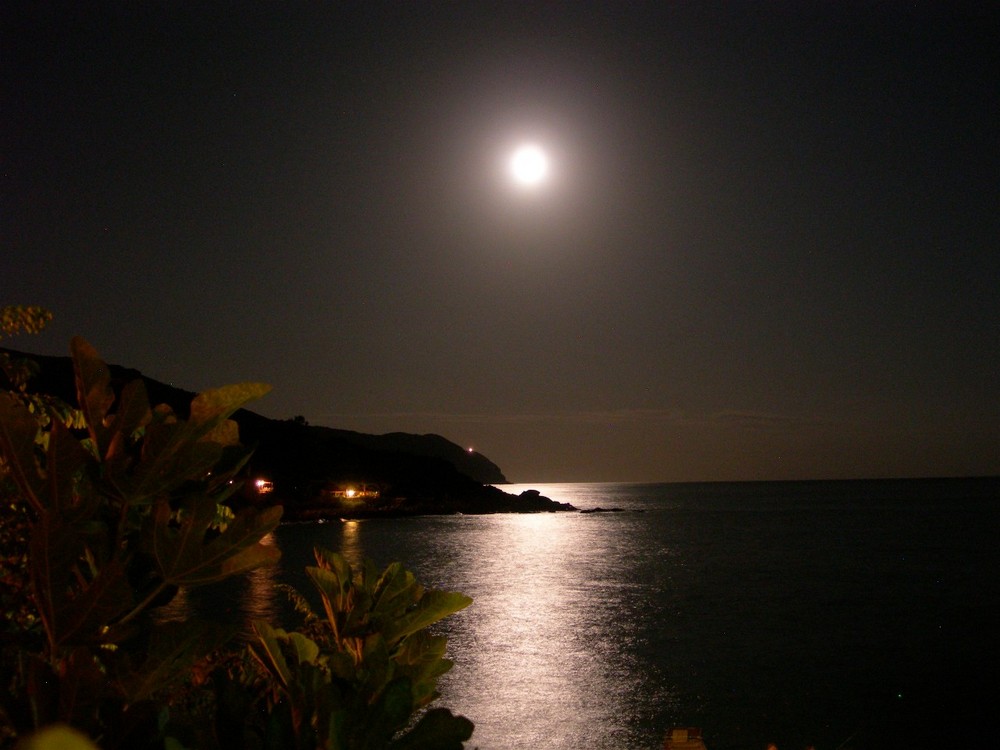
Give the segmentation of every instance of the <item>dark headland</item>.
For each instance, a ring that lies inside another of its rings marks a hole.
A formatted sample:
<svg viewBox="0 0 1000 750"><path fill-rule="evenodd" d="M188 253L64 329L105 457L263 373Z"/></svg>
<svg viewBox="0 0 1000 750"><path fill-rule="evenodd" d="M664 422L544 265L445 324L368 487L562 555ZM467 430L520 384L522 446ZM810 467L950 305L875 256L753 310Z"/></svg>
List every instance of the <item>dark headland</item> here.
<svg viewBox="0 0 1000 750"><path fill-rule="evenodd" d="M507 482L499 467L482 454L468 451L440 436L397 433L374 435L313 425L300 418L281 420L267 418L244 408L232 415L239 427L241 442L253 450L243 497L248 503L284 506L285 521L441 514L476 514L575 511L572 505L555 502L531 490L513 496L491 485ZM53 357L0 349L15 357L26 357L40 364L40 371L28 385L31 391L56 395L69 403L76 404L72 360L68 357ZM137 370L109 364L114 391L136 378L144 380L151 404L167 404L182 418L186 418L194 393L151 379ZM0 372L0 388L10 387Z"/></svg>

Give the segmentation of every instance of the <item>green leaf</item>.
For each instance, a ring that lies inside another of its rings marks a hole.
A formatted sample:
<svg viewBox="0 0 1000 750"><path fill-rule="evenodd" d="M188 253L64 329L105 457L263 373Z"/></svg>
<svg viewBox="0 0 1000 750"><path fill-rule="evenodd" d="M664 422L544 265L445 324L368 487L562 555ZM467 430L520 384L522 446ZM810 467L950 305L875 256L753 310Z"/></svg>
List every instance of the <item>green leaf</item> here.
<svg viewBox="0 0 1000 750"><path fill-rule="evenodd" d="M345 582L336 571L311 566L307 566L306 571L320 594L323 607L335 638L340 638L345 628L348 597L351 589L349 579L346 583L346 592L345 588Z"/></svg>
<svg viewBox="0 0 1000 750"><path fill-rule="evenodd" d="M37 511L44 512L46 507L44 482L40 474L35 446L35 437L38 432L38 423L27 408L13 395L6 393L0 393L0 451L7 460L10 471L19 489Z"/></svg>
<svg viewBox="0 0 1000 750"><path fill-rule="evenodd" d="M426 592L414 609L408 612L403 616L387 624L385 631L385 637L391 643L426 627L472 604L472 598L460 593L433 590Z"/></svg>
<svg viewBox="0 0 1000 750"><path fill-rule="evenodd" d="M184 446L178 453L178 459L175 471L174 478L178 483L189 480L199 480L205 477L220 460L223 452L223 445L207 441L198 441Z"/></svg>
<svg viewBox="0 0 1000 750"><path fill-rule="evenodd" d="M146 428L142 448L142 460L127 483L132 502L147 502L178 487L186 481L202 479L222 456L222 448L238 443L238 429L227 418L247 402L268 392L271 386L258 383L245 383L206 391L192 399L190 419L180 422L168 407L160 406L154 410L152 420Z"/></svg>
<svg viewBox="0 0 1000 750"><path fill-rule="evenodd" d="M74 365L78 404L84 415L90 435L99 456L106 456L110 440L110 431L105 425L105 419L114 401L114 394L110 386L110 373L108 368L92 346L78 335L71 340L71 352Z"/></svg>
<svg viewBox="0 0 1000 750"><path fill-rule="evenodd" d="M322 740L322 747L348 750L383 750L393 746L392 737L406 726L415 710L429 704L436 696L436 680L452 666L444 657L446 638L427 633L426 626L470 604L472 600L460 594L425 590L401 564L392 564L380 573L369 560L354 570L342 555L322 549L315 549L317 564L306 570L321 596L330 628L309 631L317 640L271 628L265 623L254 623L259 638L250 648L285 695L272 712L287 712L295 747L312 746ZM459 748L472 732L471 722L445 711L431 714L399 739L399 747L422 748Z"/></svg>
<svg viewBox="0 0 1000 750"><path fill-rule="evenodd" d="M265 620L253 620L253 628L258 638L258 642L250 643L251 651L262 665L277 681L284 690L288 690L289 686L293 683L294 677L283 654L280 640L282 636L286 635L285 631L271 627Z"/></svg>
<svg viewBox="0 0 1000 750"><path fill-rule="evenodd" d="M152 415L145 386L142 380L137 379L130 382L123 388L119 406L110 429L111 436L107 452L103 457L109 461L118 458L123 458L127 447L135 434L152 420Z"/></svg>
<svg viewBox="0 0 1000 750"><path fill-rule="evenodd" d="M360 593L354 585L352 568L343 556L317 547L314 552L319 567L307 566L306 572L320 593L329 624L333 630L335 639L339 639L349 634L351 617L357 610Z"/></svg>
<svg viewBox="0 0 1000 750"><path fill-rule="evenodd" d="M226 447L239 445L239 428L237 422L228 418L219 423L201 439Z"/></svg>
<svg viewBox="0 0 1000 750"><path fill-rule="evenodd" d="M344 709L329 712L328 720L327 741L323 749L336 750L347 750L348 746L348 742L345 736L349 725L350 713Z"/></svg>
<svg viewBox="0 0 1000 750"><path fill-rule="evenodd" d="M48 495L46 503L50 511L57 513L68 521L82 521L94 512L99 499L89 485L85 470L92 460L91 456L60 422L54 422L50 432L45 471L47 478Z"/></svg>
<svg viewBox="0 0 1000 750"><path fill-rule="evenodd" d="M249 401L262 397L271 390L271 386L261 383L244 383L230 385L204 391L192 400L189 420L201 430L201 434L205 434Z"/></svg>
<svg viewBox="0 0 1000 750"><path fill-rule="evenodd" d="M118 680L123 693L133 703L151 698L155 692L164 690L188 676L193 665L227 642L238 630L236 625L224 625L198 620L160 623L153 631L148 653L143 663L120 674Z"/></svg>
<svg viewBox="0 0 1000 750"><path fill-rule="evenodd" d="M288 584L279 583L276 587L285 594L296 613L301 616L307 624L317 619L308 600L296 589Z"/></svg>
<svg viewBox="0 0 1000 750"><path fill-rule="evenodd" d="M216 504L214 499L202 496L192 499L184 506L185 512L177 525L172 525L170 505L165 501L157 502L153 515L152 553L165 583L181 586L196 586L206 584L274 562L281 556L278 547L260 544L261 539L276 528L280 520L282 508L278 506L259 511L248 509L238 514L221 535L206 539L206 535L216 518Z"/></svg>
<svg viewBox="0 0 1000 750"><path fill-rule="evenodd" d="M370 739L374 739L373 747L384 747L384 743L390 740L393 734L406 725L413 708L411 697L411 688L409 679L405 677L393 680L385 689L374 707L373 715L368 723L368 734Z"/></svg>
<svg viewBox="0 0 1000 750"><path fill-rule="evenodd" d="M56 643L60 644L75 638L85 641L96 640L101 630L130 609L133 605L133 591L126 579L125 571L120 561L112 560L105 564L97 575L83 587L79 592L56 610L60 632Z"/></svg>
<svg viewBox="0 0 1000 750"><path fill-rule="evenodd" d="M362 653L360 676L362 689L373 696L381 692L395 675L388 647L384 638L378 632L365 637Z"/></svg>
<svg viewBox="0 0 1000 750"><path fill-rule="evenodd" d="M75 528L48 516L42 516L34 526L29 549L30 573L34 599L53 650L69 642L93 642L102 628L130 609L133 603L133 592L126 579L124 569L119 561L112 560L104 564L96 575L89 579L79 568L80 561L85 555L85 549L80 535Z"/></svg>
<svg viewBox="0 0 1000 750"><path fill-rule="evenodd" d="M447 641L445 637L432 635L426 631L419 631L402 641L393 658L397 666L397 671L410 677L413 687L413 701L415 706L420 707L425 706L438 697L436 686L438 678L450 670L454 663L444 658Z"/></svg>
<svg viewBox="0 0 1000 750"><path fill-rule="evenodd" d="M378 579L372 596L373 600L372 611L376 613L384 613L390 616L404 611L419 600L425 591L410 571L405 570L400 563L391 563Z"/></svg>
<svg viewBox="0 0 1000 750"><path fill-rule="evenodd" d="M59 695L59 718L80 725L85 725L91 717L97 714L103 698L107 693L107 677L91 651L83 647L74 649L60 664Z"/></svg>
<svg viewBox="0 0 1000 750"><path fill-rule="evenodd" d="M79 493L77 484L90 459L89 455L61 423L54 422L49 436L44 471L39 464L35 442L38 426L36 419L16 398L8 394L0 393L0 450L6 458L14 479L24 496L39 513L55 512L70 516L81 514L81 505L88 509L86 493Z"/></svg>
<svg viewBox="0 0 1000 750"><path fill-rule="evenodd" d="M141 460L128 474L117 475L112 479L121 486L132 504L148 504L160 496L168 493L189 479L191 474L181 469L179 455L188 444L186 424L177 420L172 411L162 405L154 410L151 423L146 427L141 448Z"/></svg>
<svg viewBox="0 0 1000 750"><path fill-rule="evenodd" d="M300 633L294 631L287 634L287 638L297 662L301 664L304 663L316 664L318 660L320 651L318 645L312 640Z"/></svg>
<svg viewBox="0 0 1000 750"><path fill-rule="evenodd" d="M314 552L319 568L333 573L339 582L339 591L334 595L339 596L346 594L350 589L353 579L353 571L347 560L340 554L321 548L316 547Z"/></svg>
<svg viewBox="0 0 1000 750"><path fill-rule="evenodd" d="M302 674L301 665L318 666L320 661L320 647L312 640L298 632L288 632L279 628L272 628L265 620L254 620L253 627L259 641L250 643L252 652L258 660L278 681L285 690L294 692L296 688L301 689L305 686L297 683L297 678Z"/></svg>

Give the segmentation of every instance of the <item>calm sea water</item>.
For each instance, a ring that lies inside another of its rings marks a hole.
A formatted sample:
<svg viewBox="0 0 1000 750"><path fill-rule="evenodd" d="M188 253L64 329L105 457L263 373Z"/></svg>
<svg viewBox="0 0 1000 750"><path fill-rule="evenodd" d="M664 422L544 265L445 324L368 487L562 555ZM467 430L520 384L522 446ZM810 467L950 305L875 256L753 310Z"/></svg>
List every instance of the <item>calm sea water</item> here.
<svg viewBox="0 0 1000 750"><path fill-rule="evenodd" d="M621 507L621 513L452 516L282 526L270 539L283 550L282 563L230 588L229 604L211 592L192 592L183 604L224 616L280 618L284 602L272 587L278 579L309 590L303 571L315 544L381 563L402 560L428 586L461 591L473 597L474 605L445 622L454 669L442 681L440 703L475 721L471 746L487 750L553 748L607 750L657 748L670 725L702 726L709 750L739 748L862 748L998 747L998 635L1000 623L1000 479L773 483L512 485L504 488L515 493L530 487L580 508Z"/></svg>

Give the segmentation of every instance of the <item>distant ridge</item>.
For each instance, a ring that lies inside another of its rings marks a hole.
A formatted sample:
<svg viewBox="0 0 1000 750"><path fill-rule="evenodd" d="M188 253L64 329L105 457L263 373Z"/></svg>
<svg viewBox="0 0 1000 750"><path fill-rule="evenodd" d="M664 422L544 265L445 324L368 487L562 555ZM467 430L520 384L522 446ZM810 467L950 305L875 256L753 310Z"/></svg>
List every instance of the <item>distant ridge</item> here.
<svg viewBox="0 0 1000 750"><path fill-rule="evenodd" d="M566 504L556 503L531 491L514 496L489 485L507 483L499 467L482 454L468 451L437 434L418 435L399 432L376 435L307 424L301 419L274 420L243 408L232 416L239 426L241 442L255 449L250 464L253 473L267 477L274 483L275 500L286 505L286 515L295 518L297 510L313 506L316 494L323 488L339 484L368 484L379 488L380 493L395 500L393 511L398 514L449 513L533 512L551 510L574 510ZM29 390L54 394L75 405L76 401L72 358L41 355L1 348L12 356L32 359L40 365L41 371L29 384ZM143 379L152 405L166 403L181 417L186 417L195 393L152 379L138 370L108 363L115 392L131 380ZM0 387L8 386L0 373Z"/></svg>
<svg viewBox="0 0 1000 750"><path fill-rule="evenodd" d="M373 450L407 454L445 460L454 465L456 469L470 478L484 484L500 484L508 482L499 467L482 454L468 451L438 434L421 435L399 432L376 435L326 427L315 427L346 443ZM33 379L29 390L51 392L70 403L75 403L72 362L70 357L46 356L0 348L14 357L29 358L41 364L41 373ZM113 381L121 384L140 378L144 381L152 404L168 403L178 414L185 416L195 393L163 383L147 376L135 369L109 364ZM252 433L260 435L258 419L270 424L281 421L264 417L249 410L241 410L233 417L242 427L244 422L253 425Z"/></svg>
<svg viewBox="0 0 1000 750"><path fill-rule="evenodd" d="M432 458L440 458L450 462L462 473L483 484L506 484L507 480L499 467L485 456L475 451L471 452L437 434L419 434L396 432L376 435L326 427L347 442L375 450L390 451Z"/></svg>

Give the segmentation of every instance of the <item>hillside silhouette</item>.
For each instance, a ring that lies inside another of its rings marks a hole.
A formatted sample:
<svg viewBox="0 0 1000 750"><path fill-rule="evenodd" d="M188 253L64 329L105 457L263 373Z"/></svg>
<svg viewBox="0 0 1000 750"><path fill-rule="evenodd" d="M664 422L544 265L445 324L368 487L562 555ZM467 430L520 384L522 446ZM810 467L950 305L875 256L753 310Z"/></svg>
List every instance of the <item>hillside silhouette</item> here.
<svg viewBox="0 0 1000 750"><path fill-rule="evenodd" d="M437 434L420 435L400 432L376 435L307 424L303 418L272 419L243 408L232 416L239 426L241 442L254 451L249 464L247 496L250 501L284 505L286 520L331 517L457 513L531 512L573 510L572 506L552 501L531 490L516 496L490 485L507 482L500 468L484 455L468 451ZM40 364L40 372L30 382L27 390L55 395L71 404L76 403L73 367L71 357L55 357L1 348L13 357L25 357ZM186 418L195 393L153 379L135 369L109 363L112 387L117 394L126 383L139 378L144 381L151 405L167 404L182 418ZM350 488L368 488L377 499L362 503L333 500ZM267 496L254 496L254 481L258 477L270 483ZM10 387L1 372L0 387Z"/></svg>

